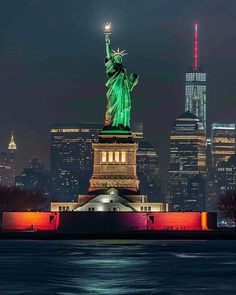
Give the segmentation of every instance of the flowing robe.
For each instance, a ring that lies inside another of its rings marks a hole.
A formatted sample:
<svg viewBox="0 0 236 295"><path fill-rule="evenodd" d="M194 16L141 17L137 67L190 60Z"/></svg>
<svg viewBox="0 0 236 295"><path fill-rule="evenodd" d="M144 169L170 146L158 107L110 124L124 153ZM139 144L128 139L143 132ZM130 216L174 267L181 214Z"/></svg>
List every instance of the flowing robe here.
<svg viewBox="0 0 236 295"><path fill-rule="evenodd" d="M112 57L105 60L106 71L108 79L107 78L106 86L108 89L106 94L107 98L107 106L105 120L105 126L116 127L121 127L121 126L130 128L130 120L131 102L130 93L135 85L136 85L138 81L137 79L137 75L131 74L129 78L123 65L119 63L115 63Z"/></svg>

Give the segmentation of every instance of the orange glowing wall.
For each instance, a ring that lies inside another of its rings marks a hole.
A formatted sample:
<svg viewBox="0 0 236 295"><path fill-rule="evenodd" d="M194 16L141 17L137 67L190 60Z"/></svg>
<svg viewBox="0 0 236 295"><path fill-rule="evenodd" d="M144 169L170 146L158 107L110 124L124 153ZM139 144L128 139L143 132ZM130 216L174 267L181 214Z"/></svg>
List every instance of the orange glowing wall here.
<svg viewBox="0 0 236 295"><path fill-rule="evenodd" d="M200 212L160 212L156 213L149 213L148 226L149 229L158 230L198 230L207 229L207 213L204 214Z"/></svg>
<svg viewBox="0 0 236 295"><path fill-rule="evenodd" d="M202 230L206 230L210 229L208 227L208 213L206 212L201 212L201 224Z"/></svg>
<svg viewBox="0 0 236 295"><path fill-rule="evenodd" d="M136 229L143 230L147 229L152 230L206 230L216 228L216 214L204 212L147 212L149 213L133 212L64 212L60 213L56 212L4 212L2 218L2 230L28 230L32 229L37 230L57 230L60 224L60 229L66 231L91 232L100 232L116 230L127 230Z"/></svg>
<svg viewBox="0 0 236 295"><path fill-rule="evenodd" d="M58 228L60 220L60 213L52 212L5 212L3 213L2 224L2 229L5 230L31 230L29 229L38 230L55 230Z"/></svg>

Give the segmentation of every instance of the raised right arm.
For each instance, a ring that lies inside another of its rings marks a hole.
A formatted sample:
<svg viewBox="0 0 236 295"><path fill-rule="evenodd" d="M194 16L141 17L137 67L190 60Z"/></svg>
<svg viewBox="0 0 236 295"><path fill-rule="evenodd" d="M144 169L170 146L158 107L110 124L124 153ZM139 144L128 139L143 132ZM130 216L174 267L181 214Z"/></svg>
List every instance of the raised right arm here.
<svg viewBox="0 0 236 295"><path fill-rule="evenodd" d="M110 45L111 41L110 43L110 39L109 35L105 35L106 49L106 55L107 59L110 59L111 57L111 49Z"/></svg>

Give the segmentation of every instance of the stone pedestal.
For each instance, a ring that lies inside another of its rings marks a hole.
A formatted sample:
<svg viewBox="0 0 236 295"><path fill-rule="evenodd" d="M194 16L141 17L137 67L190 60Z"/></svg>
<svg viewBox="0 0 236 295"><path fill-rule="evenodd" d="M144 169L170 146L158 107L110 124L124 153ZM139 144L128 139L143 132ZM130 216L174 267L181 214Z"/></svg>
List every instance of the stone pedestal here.
<svg viewBox="0 0 236 295"><path fill-rule="evenodd" d="M137 144L133 142L131 134L106 134L101 133L99 143L93 143L94 159L93 174L90 180L90 186L89 191L90 193L98 191L105 191L111 188L115 188L120 191L124 191L139 192L139 181L137 177L136 170L136 153L138 146Z"/></svg>

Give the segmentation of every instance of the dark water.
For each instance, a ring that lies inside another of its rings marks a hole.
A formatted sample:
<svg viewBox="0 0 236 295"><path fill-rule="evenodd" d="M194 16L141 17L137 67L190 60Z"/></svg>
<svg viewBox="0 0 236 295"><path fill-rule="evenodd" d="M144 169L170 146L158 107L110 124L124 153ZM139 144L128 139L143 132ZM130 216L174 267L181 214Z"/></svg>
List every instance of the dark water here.
<svg viewBox="0 0 236 295"><path fill-rule="evenodd" d="M84 294L193 294L236 294L236 241L0 241L0 295L17 294L58 294L63 295Z"/></svg>

